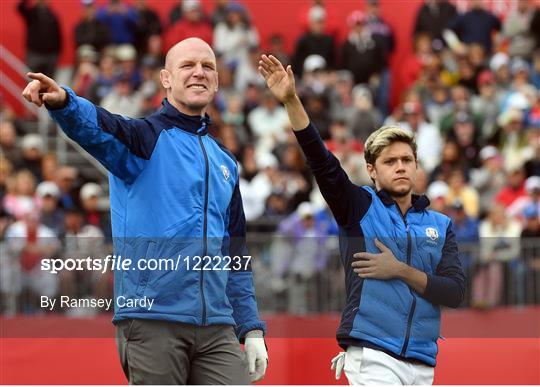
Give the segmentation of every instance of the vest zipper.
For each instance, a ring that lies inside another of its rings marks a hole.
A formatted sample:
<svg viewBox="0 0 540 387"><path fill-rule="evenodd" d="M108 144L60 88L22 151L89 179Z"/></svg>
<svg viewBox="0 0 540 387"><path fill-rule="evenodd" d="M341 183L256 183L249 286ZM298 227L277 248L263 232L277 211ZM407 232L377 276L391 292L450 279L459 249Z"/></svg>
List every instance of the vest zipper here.
<svg viewBox="0 0 540 387"><path fill-rule="evenodd" d="M203 123L203 127L199 128L198 135L199 143L201 147L203 154L205 162L205 195L204 202L203 225L203 255L202 259L204 263L204 258L207 254L207 221L208 199L209 171L209 165L207 153L204 144L202 140L202 136L201 132L206 128L206 123ZM206 303L204 293L204 272L201 267L200 274L200 288L202 304L202 326L207 325L206 308Z"/></svg>
<svg viewBox="0 0 540 387"><path fill-rule="evenodd" d="M410 308L408 317L406 334L404 342L400 356L405 356L406 351L409 343L411 330L412 326L412 322L416 305L416 297L414 293L410 287L409 288L412 298L412 303ZM407 211L402 217L404 224L406 228L407 236L407 265L411 266L412 253L412 249L411 236L409 226L406 217ZM399 213L401 214L401 211L397 205Z"/></svg>

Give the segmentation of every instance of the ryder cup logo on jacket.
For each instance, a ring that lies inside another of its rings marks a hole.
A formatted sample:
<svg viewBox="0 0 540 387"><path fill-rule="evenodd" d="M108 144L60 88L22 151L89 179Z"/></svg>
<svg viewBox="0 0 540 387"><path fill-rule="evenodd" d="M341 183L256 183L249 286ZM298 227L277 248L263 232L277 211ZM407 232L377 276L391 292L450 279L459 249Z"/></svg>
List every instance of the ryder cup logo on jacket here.
<svg viewBox="0 0 540 387"><path fill-rule="evenodd" d="M429 228L426 228L426 236L430 238L431 240L436 241L439 237L439 235L437 229L431 227L427 227Z"/></svg>
<svg viewBox="0 0 540 387"><path fill-rule="evenodd" d="M224 165L221 165L220 167L226 181L228 181L230 177L230 173L228 168Z"/></svg>

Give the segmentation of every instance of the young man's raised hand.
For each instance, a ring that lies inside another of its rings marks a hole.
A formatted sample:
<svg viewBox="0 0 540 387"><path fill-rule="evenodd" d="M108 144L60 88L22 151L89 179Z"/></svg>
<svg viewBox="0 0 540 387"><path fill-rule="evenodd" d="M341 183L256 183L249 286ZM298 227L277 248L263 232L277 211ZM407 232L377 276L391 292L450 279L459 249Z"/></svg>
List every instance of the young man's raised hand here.
<svg viewBox="0 0 540 387"><path fill-rule="evenodd" d="M285 69L280 61L272 55L262 55L259 64L258 71L265 79L268 87L276 98L282 103L285 104L293 99L296 95L294 74L290 65Z"/></svg>
<svg viewBox="0 0 540 387"><path fill-rule="evenodd" d="M306 128L309 123L309 118L306 113L301 102L296 93L294 74L290 65L285 69L279 60L272 55L262 55L259 64L258 71L264 78L268 87L272 93L286 108L290 122L294 130L297 131Z"/></svg>

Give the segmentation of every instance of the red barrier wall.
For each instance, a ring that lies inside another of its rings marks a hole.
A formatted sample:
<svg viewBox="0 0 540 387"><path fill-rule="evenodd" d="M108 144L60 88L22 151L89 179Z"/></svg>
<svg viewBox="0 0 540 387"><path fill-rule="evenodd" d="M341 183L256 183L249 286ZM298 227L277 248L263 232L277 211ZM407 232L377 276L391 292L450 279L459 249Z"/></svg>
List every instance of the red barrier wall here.
<svg viewBox="0 0 540 387"><path fill-rule="evenodd" d="M0 320L0 331L3 337L0 341L0 384L126 384L118 359L114 341L111 337L112 328L109 316L92 319L73 320L60 317L45 317L36 319L20 318ZM448 338L439 342L438 365L436 369L435 384L540 384L540 307L517 309L502 309L485 313L470 311L448 311L443 314L443 334ZM330 360L339 350L332 335L339 318L336 314L304 318L294 318L287 316L266 316L271 337L267 339L270 361L267 375L263 384L346 384L345 377L336 383L329 368ZM36 339L37 326L43 334ZM51 337L58 335L64 338L43 338L44 334ZM78 336L87 338L65 338Z"/></svg>
<svg viewBox="0 0 540 387"><path fill-rule="evenodd" d="M241 2L246 5L259 32L264 49L272 33L280 33L284 35L288 49L292 50L295 42L301 32L298 21L301 10L310 4L310 0L245 0ZM392 59L393 74L399 69L399 61L411 50L411 37L412 25L416 12L421 0L387 0L381 2L381 9L385 19L394 29L396 34L396 52ZM25 29L23 20L16 11L17 0L0 0L0 42L21 59L25 57ZM60 61L61 65L70 64L73 60L74 53L73 32L74 27L81 17L82 13L82 7L79 0L51 0L50 5L61 20L64 46ZM364 8L364 1L352 0L327 0L326 2L335 14L337 19L343 21L342 30L344 35L347 29L346 18L352 10ZM149 0L146 2L157 11L163 20L167 20L168 14L176 1L172 0ZM212 12L214 1L203 1L203 6L207 12ZM6 95L7 101L20 111L20 102ZM15 75L4 69L4 64L0 60L0 68L11 77ZM97 0L96 5L106 4L106 0ZM22 80L16 79L22 88L23 84ZM1 82L0 90L4 90Z"/></svg>

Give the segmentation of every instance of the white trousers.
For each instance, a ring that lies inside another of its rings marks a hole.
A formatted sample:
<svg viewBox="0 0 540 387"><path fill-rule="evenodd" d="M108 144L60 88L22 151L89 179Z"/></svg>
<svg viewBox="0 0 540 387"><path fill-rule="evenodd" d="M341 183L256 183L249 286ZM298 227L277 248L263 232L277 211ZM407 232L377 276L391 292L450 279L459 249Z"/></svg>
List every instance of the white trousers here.
<svg viewBox="0 0 540 387"><path fill-rule="evenodd" d="M434 368L423 364L406 362L397 359L381 351L365 348L350 346L345 353L344 368L343 368L350 385L368 385L375 384L398 385L432 385L434 377Z"/></svg>

